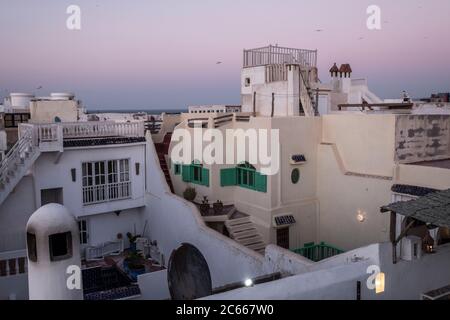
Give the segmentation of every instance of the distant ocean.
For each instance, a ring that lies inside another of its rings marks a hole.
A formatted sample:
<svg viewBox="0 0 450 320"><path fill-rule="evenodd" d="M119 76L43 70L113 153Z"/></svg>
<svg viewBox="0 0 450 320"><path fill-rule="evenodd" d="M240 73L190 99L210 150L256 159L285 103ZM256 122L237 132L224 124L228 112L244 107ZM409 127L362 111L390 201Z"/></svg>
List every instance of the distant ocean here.
<svg viewBox="0 0 450 320"><path fill-rule="evenodd" d="M164 112L167 113L180 113L189 111L186 109L105 109L99 110L89 109L85 111L89 114L108 113L145 113L155 115L159 115Z"/></svg>

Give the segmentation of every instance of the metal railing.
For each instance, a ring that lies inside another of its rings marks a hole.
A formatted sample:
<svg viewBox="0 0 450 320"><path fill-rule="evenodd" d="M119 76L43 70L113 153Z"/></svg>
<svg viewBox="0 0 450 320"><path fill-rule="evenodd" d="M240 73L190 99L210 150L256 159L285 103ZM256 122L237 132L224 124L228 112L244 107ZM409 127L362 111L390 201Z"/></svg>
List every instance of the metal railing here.
<svg viewBox="0 0 450 320"><path fill-rule="evenodd" d="M112 255L118 255L124 251L124 247L123 240L119 240L115 241L111 241L103 243L97 246L94 246L86 247L85 252L85 256L87 261L100 260L107 256Z"/></svg>
<svg viewBox="0 0 450 320"><path fill-rule="evenodd" d="M290 48L268 45L270 46L265 47L246 50L243 51L243 68L250 67L261 66L273 64L298 64L304 67L316 67L317 63L317 50L311 50Z"/></svg>
<svg viewBox="0 0 450 320"><path fill-rule="evenodd" d="M344 251L342 250L327 244L324 241L319 244L309 243L302 248L292 250L292 251L305 257L312 261L317 262L330 257L343 253Z"/></svg>
<svg viewBox="0 0 450 320"><path fill-rule="evenodd" d="M108 201L113 200L119 200L129 198L131 197L131 184L130 180L125 182L110 183L106 184L89 186L84 186L82 191L83 193L83 204L94 204Z"/></svg>

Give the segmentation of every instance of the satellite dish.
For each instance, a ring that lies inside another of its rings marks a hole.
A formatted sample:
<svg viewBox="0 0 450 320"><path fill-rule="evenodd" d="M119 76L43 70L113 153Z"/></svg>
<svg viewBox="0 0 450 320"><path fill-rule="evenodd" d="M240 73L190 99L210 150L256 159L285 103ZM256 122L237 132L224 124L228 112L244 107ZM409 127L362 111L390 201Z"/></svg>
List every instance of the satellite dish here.
<svg viewBox="0 0 450 320"><path fill-rule="evenodd" d="M184 242L180 247L173 251L168 262L168 286L172 299L177 300L192 300L211 295L212 293L212 284L211 277L208 265L202 253L194 246Z"/></svg>

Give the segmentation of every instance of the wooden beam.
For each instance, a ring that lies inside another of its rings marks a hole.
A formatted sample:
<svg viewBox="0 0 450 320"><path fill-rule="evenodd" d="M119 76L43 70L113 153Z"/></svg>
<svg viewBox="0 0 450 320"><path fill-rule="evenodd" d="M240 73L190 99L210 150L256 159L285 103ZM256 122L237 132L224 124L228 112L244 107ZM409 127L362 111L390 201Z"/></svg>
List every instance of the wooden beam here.
<svg viewBox="0 0 450 320"><path fill-rule="evenodd" d="M253 117L256 117L256 90L253 94Z"/></svg>
<svg viewBox="0 0 450 320"><path fill-rule="evenodd" d="M395 234L396 230L396 214L395 212L391 212L390 215L390 240L391 242L395 242L396 236Z"/></svg>
<svg viewBox="0 0 450 320"><path fill-rule="evenodd" d="M415 220L413 220L405 227L407 228L404 228L398 237L395 241L394 244L397 245L400 241L406 234L411 228L415 222Z"/></svg>
<svg viewBox="0 0 450 320"><path fill-rule="evenodd" d="M397 260L397 253L395 241L396 231L396 214L395 212L391 212L390 215L390 240L392 244L392 250L393 264L396 264Z"/></svg>
<svg viewBox="0 0 450 320"><path fill-rule="evenodd" d="M275 116L274 115L274 102L275 98L274 97L274 93L272 93L272 102L271 117Z"/></svg>

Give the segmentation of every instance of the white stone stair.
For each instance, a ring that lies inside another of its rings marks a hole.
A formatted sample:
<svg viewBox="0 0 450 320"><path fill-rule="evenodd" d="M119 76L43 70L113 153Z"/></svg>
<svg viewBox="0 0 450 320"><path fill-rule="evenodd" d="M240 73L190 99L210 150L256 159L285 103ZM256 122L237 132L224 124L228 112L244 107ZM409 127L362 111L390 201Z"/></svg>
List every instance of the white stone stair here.
<svg viewBox="0 0 450 320"><path fill-rule="evenodd" d="M225 225L229 233L230 237L246 247L259 253L264 254L264 252L266 245L262 237L259 233L255 225L251 220L249 216L246 217L228 220L225 221Z"/></svg>
<svg viewBox="0 0 450 320"><path fill-rule="evenodd" d="M40 156L40 151L33 138L33 133L31 129L30 131L25 131L25 132L7 154L5 158L0 163L0 205L5 201L8 196L14 189L22 178L27 172L36 159Z"/></svg>

